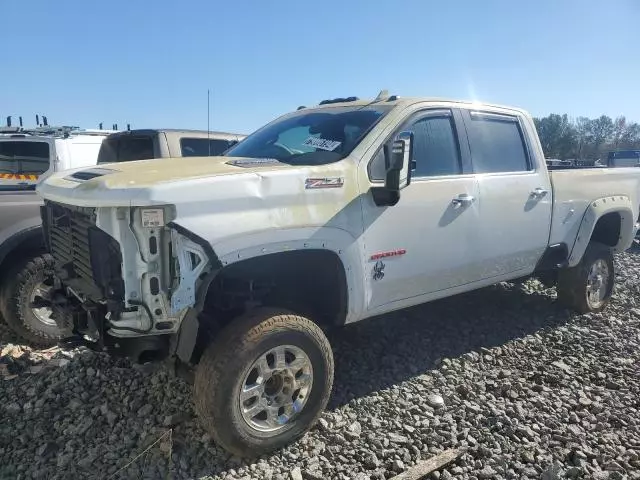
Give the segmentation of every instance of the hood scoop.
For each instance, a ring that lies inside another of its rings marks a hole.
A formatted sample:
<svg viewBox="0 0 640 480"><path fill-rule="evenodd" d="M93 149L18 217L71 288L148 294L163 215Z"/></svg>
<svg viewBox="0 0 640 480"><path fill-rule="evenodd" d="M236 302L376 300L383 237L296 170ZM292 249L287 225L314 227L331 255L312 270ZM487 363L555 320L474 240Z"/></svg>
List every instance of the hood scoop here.
<svg viewBox="0 0 640 480"><path fill-rule="evenodd" d="M117 170L110 169L104 168L91 168L93 169L79 171L72 174L64 178L68 180L78 182L83 182L109 174L117 172Z"/></svg>

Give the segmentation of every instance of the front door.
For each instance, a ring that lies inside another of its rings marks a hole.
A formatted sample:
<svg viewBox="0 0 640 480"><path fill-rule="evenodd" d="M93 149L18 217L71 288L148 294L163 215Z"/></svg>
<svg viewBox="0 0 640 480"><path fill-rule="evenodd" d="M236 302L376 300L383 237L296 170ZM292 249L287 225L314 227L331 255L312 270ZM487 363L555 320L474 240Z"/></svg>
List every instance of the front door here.
<svg viewBox="0 0 640 480"><path fill-rule="evenodd" d="M457 132L464 128L458 111L446 109L418 111L399 131L412 131L414 135L413 148L414 167L410 185L402 190L399 202L391 207L376 207L371 195L365 195L363 202L365 232L362 239L365 257L368 310L384 311L428 300L428 295L477 280L467 267L475 255L474 244L479 225L478 208L479 189L475 178L468 169L468 148L459 142ZM384 157L380 151L369 164L369 177L374 184L384 179Z"/></svg>

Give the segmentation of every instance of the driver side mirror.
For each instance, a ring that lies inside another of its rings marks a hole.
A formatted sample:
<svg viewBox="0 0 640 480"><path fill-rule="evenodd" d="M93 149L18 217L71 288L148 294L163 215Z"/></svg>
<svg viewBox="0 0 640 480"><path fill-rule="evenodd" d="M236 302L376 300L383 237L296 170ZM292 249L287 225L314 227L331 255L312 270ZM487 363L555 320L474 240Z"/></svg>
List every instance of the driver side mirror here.
<svg viewBox="0 0 640 480"><path fill-rule="evenodd" d="M413 157L412 153L413 139L413 132L408 131L404 131L399 133L393 142L384 146L384 153L386 169L385 185L385 189L391 192L398 192L410 184Z"/></svg>

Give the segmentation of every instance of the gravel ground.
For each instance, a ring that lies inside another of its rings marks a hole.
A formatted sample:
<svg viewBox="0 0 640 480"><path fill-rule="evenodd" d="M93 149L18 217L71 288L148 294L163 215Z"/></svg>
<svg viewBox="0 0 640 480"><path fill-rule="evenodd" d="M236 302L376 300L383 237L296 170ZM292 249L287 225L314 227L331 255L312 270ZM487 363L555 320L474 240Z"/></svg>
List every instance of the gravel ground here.
<svg viewBox="0 0 640 480"><path fill-rule="evenodd" d="M335 391L327 413L302 440L280 452L251 462L232 457L216 447L194 418L191 400L191 386L162 368L138 367L84 350L69 352L30 350L17 344L3 326L0 333L0 478L23 479L115 478L298 479L387 479L448 448L462 447L467 450L458 460L429 477L442 479L543 478L640 479L640 251L631 251L617 256L618 284L614 300L604 314L576 316L554 304L555 292L532 280L522 285L502 285L356 324L332 335L336 361Z"/></svg>

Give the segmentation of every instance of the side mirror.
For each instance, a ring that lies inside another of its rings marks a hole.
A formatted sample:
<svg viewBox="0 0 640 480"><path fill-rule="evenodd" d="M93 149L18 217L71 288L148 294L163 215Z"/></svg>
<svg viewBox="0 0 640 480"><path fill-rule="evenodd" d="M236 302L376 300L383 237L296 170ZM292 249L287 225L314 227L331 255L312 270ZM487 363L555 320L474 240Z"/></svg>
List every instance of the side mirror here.
<svg viewBox="0 0 640 480"><path fill-rule="evenodd" d="M412 160L413 132L408 131L404 131L399 133L392 143L384 146L384 152L386 168L385 189L391 192L398 192L408 186L411 180Z"/></svg>

